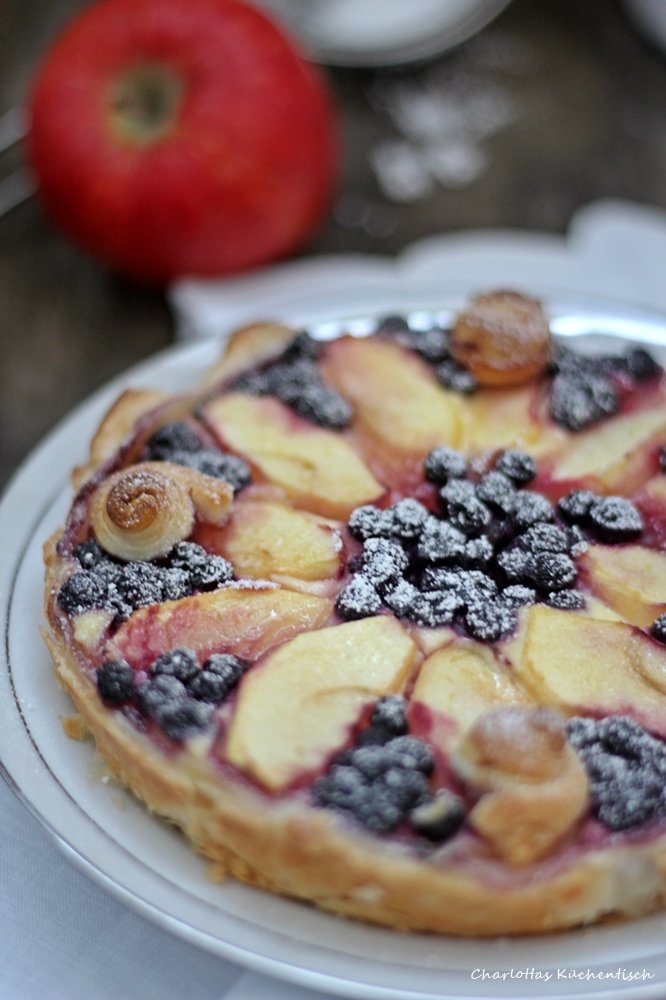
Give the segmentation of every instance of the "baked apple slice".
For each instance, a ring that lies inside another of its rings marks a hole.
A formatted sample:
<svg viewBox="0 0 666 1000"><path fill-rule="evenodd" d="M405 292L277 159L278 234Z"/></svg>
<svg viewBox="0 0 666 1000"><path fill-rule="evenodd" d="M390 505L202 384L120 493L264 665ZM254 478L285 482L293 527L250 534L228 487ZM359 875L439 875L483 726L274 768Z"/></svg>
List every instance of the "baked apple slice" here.
<svg viewBox="0 0 666 1000"><path fill-rule="evenodd" d="M653 474L654 463L653 454L655 442L663 439L666 434L666 405L613 417L587 431L571 437L555 462L552 474L555 481L585 481L592 488L601 488L603 492L617 491L627 495Z"/></svg>
<svg viewBox="0 0 666 1000"><path fill-rule="evenodd" d="M323 765L330 754L343 744L365 705L384 695L401 692L410 674L416 653L416 647L405 630L391 617L379 616L302 634L282 646L243 679L226 746L226 757L274 792L284 788L300 775Z"/></svg>
<svg viewBox="0 0 666 1000"><path fill-rule="evenodd" d="M207 528L197 534L197 540L209 551L215 552L231 560L237 576L269 580L287 576L306 581L329 580L337 575L340 563L342 545L340 533L335 524L281 504L268 501L249 501L237 500L228 524L221 529Z"/></svg>
<svg viewBox="0 0 666 1000"><path fill-rule="evenodd" d="M261 655L273 646L290 639L299 632L321 626L331 613L331 602L323 598L267 585L263 588L236 586L139 609L121 626L107 647L105 659L125 659L135 667L144 666L164 651L179 647L187 647L204 658L214 652L224 651L252 659Z"/></svg>
<svg viewBox="0 0 666 1000"><path fill-rule="evenodd" d="M450 726L441 727L441 738L438 742L443 743L445 749L450 749L458 738L487 710L506 704L528 704L530 700L524 690L513 681L508 671L499 664L490 648L479 643L466 640L459 640L429 656L421 667L412 696L412 703L422 703L454 724Z"/></svg>
<svg viewBox="0 0 666 1000"><path fill-rule="evenodd" d="M313 426L273 398L257 398L239 393L231 393L208 404L205 410L206 420L223 444L245 457L271 482L279 486L295 504L326 517L346 519L353 509L380 497L385 490L348 442L340 434Z"/></svg>
<svg viewBox="0 0 666 1000"><path fill-rule="evenodd" d="M666 609L666 553L640 545L606 546L593 544L581 560L591 590L627 621L640 627L649 627Z"/></svg>
<svg viewBox="0 0 666 1000"><path fill-rule="evenodd" d="M666 650L635 628L622 622L595 619L572 612L536 605L528 610L521 652L514 660L515 675L542 705L557 706L567 713L592 712L611 714L630 711L650 720L655 729L666 730Z"/></svg>
<svg viewBox="0 0 666 1000"><path fill-rule="evenodd" d="M502 392L492 389L479 389L466 402L468 417L466 424L466 447L473 452L495 451L500 448L517 449L536 456L557 448L567 437L566 432L553 424L546 424L538 419L535 413L535 386L510 388Z"/></svg>
<svg viewBox="0 0 666 1000"><path fill-rule="evenodd" d="M361 437L366 455L371 455L388 471L404 464L406 457L412 456L421 461L427 452L437 444L459 445L462 433L462 404L457 395L439 386L425 363L400 345L385 340L345 337L328 345L322 365L325 380L354 405L356 417L353 427Z"/></svg>

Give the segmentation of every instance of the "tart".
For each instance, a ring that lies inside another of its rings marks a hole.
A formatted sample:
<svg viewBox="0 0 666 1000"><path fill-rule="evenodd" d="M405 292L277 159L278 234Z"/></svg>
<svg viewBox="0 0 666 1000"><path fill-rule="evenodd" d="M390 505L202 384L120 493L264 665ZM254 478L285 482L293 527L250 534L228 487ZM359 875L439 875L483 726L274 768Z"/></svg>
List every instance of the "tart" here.
<svg viewBox="0 0 666 1000"><path fill-rule="evenodd" d="M58 675L111 771L155 813L178 825L215 872L343 914L395 928L465 935L540 933L661 908L666 895L666 376L654 358L640 347L612 356L582 356L553 338L541 303L515 291L495 291L476 298L448 324L386 315L363 338L346 334L325 342L277 323L245 327L231 336L221 358L191 394L175 397L136 389L123 394L92 437L89 460L73 472L75 495L66 523L45 545L47 637Z"/></svg>

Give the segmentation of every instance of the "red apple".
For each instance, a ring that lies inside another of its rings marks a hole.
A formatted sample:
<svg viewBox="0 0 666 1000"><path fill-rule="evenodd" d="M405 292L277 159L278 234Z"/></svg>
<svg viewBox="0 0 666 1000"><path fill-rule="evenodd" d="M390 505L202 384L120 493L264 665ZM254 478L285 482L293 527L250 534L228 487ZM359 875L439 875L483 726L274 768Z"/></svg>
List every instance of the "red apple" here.
<svg viewBox="0 0 666 1000"><path fill-rule="evenodd" d="M52 218L78 242L115 267L145 281L162 282L182 274L212 275L248 268L295 249L313 232L329 205L335 173L335 144L331 102L319 72L302 58L291 40L265 15L241 0L100 0L68 24L46 56L34 82L30 104L29 155L43 203Z"/></svg>

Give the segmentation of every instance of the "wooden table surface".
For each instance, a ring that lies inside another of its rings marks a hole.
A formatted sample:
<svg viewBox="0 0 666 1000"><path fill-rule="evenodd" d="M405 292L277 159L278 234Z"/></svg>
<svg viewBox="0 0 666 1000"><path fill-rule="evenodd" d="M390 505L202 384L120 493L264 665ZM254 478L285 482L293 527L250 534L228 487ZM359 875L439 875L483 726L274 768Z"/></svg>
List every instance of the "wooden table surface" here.
<svg viewBox="0 0 666 1000"><path fill-rule="evenodd" d="M455 190L440 185L426 199L399 203L383 195L371 164L371 152L397 132L389 115L377 107L377 95L433 72L452 73L465 66L467 46L426 66L403 71L334 71L330 75L341 113L343 141L342 176L337 207L303 253L396 252L419 236L471 227L511 227L562 232L574 210L590 200L617 196L666 208L666 59L635 33L620 2L597 0L515 0L482 36L486 49L485 69L517 108L515 119L486 141L487 166L473 183ZM0 219L0 485L6 480L37 440L80 400L113 375L173 341L173 323L163 296L109 272L72 245L49 225L34 199ZM0 112L21 103L36 59L59 25L84 4L77 0L2 0L0 7ZM4 174L13 166L13 154L0 159ZM492 68L487 53L500 54Z"/></svg>

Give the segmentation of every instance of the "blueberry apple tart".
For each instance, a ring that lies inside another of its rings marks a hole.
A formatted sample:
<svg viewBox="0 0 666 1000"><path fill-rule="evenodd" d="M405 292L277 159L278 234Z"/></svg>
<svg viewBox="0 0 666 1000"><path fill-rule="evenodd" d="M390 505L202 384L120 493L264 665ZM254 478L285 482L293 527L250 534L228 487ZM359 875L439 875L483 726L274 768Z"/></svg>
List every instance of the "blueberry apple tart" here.
<svg viewBox="0 0 666 1000"><path fill-rule="evenodd" d="M655 910L666 902L666 376L652 355L639 347L611 356L582 355L554 339L540 303L515 291L481 294L447 324L386 315L365 337L344 335L325 342L275 323L242 328L193 394L173 397L136 389L121 396L92 438L88 464L74 470L75 497L65 525L46 545L46 606L57 673L109 767L152 810L178 825L216 872L353 917L398 928L467 935L536 933Z"/></svg>

